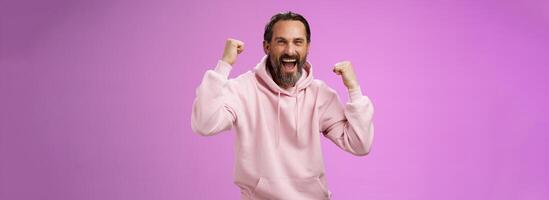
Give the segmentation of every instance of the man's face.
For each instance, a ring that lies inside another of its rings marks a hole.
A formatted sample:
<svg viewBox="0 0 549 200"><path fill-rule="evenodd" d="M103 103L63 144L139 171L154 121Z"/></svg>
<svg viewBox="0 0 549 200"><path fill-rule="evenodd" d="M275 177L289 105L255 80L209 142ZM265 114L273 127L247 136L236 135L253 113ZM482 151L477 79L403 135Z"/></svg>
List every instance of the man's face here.
<svg viewBox="0 0 549 200"><path fill-rule="evenodd" d="M282 20L275 23L273 27L273 35L271 41L263 43L265 53L267 54L271 67L272 65L271 73L274 80L278 85L284 88L293 87L301 76L303 67L305 65L308 52L309 44L306 38L306 30L304 25L302 22L294 20Z"/></svg>

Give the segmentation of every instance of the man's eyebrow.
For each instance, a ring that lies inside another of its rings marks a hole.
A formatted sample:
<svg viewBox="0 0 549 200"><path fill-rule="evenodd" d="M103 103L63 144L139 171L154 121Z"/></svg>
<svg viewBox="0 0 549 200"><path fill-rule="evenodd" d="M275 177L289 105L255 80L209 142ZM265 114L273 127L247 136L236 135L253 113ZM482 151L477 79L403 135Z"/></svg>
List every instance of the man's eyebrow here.
<svg viewBox="0 0 549 200"><path fill-rule="evenodd" d="M285 38L281 37L275 37L275 40L287 40ZM303 41L306 39L302 38L296 38L292 40L296 41L300 41L299 40Z"/></svg>

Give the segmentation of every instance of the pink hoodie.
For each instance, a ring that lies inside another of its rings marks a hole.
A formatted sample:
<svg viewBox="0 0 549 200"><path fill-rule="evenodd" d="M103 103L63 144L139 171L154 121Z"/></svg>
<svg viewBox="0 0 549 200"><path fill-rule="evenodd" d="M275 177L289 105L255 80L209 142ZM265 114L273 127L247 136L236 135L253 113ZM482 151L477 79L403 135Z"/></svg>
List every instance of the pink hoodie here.
<svg viewBox="0 0 549 200"><path fill-rule="evenodd" d="M241 190L241 199L264 199L309 200L330 199L331 193L327 188L320 138L320 132L342 149L352 154L361 156L369 154L373 138L374 127L372 121L374 109L369 97L363 96L360 89L349 92L350 102L343 107L336 92L321 81L313 79L311 64L307 62L300 79L293 88L286 90L279 87L273 80L265 65L268 56L265 56L253 71L249 71L233 79L227 79L232 66L220 60L215 69L206 71L193 105L191 124L193 131L206 136L213 135L232 128L236 128L236 141L235 146L236 158L234 175L236 184Z"/></svg>

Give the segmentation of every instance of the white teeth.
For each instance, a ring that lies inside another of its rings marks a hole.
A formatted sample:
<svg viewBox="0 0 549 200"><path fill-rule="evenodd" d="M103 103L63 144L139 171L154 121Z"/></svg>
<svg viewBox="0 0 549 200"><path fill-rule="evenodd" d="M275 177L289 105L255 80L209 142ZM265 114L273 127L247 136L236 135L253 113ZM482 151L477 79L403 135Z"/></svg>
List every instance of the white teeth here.
<svg viewBox="0 0 549 200"><path fill-rule="evenodd" d="M282 59L283 62L294 62L297 60L295 59Z"/></svg>

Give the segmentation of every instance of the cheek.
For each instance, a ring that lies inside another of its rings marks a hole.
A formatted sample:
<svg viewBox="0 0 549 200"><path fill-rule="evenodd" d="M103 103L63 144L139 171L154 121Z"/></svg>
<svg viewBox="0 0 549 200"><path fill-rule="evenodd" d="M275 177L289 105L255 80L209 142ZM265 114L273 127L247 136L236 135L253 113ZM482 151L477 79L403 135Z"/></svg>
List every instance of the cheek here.
<svg viewBox="0 0 549 200"><path fill-rule="evenodd" d="M271 55L272 56L276 59L278 59L281 54L281 51L280 51L276 49L272 49L270 53Z"/></svg>
<svg viewBox="0 0 549 200"><path fill-rule="evenodd" d="M308 51L309 50L305 47L303 47L299 49L299 54L304 57L306 54L307 56Z"/></svg>
<svg viewBox="0 0 549 200"><path fill-rule="evenodd" d="M285 51L286 47L283 45L274 45L272 49L275 53L280 54L281 54Z"/></svg>

